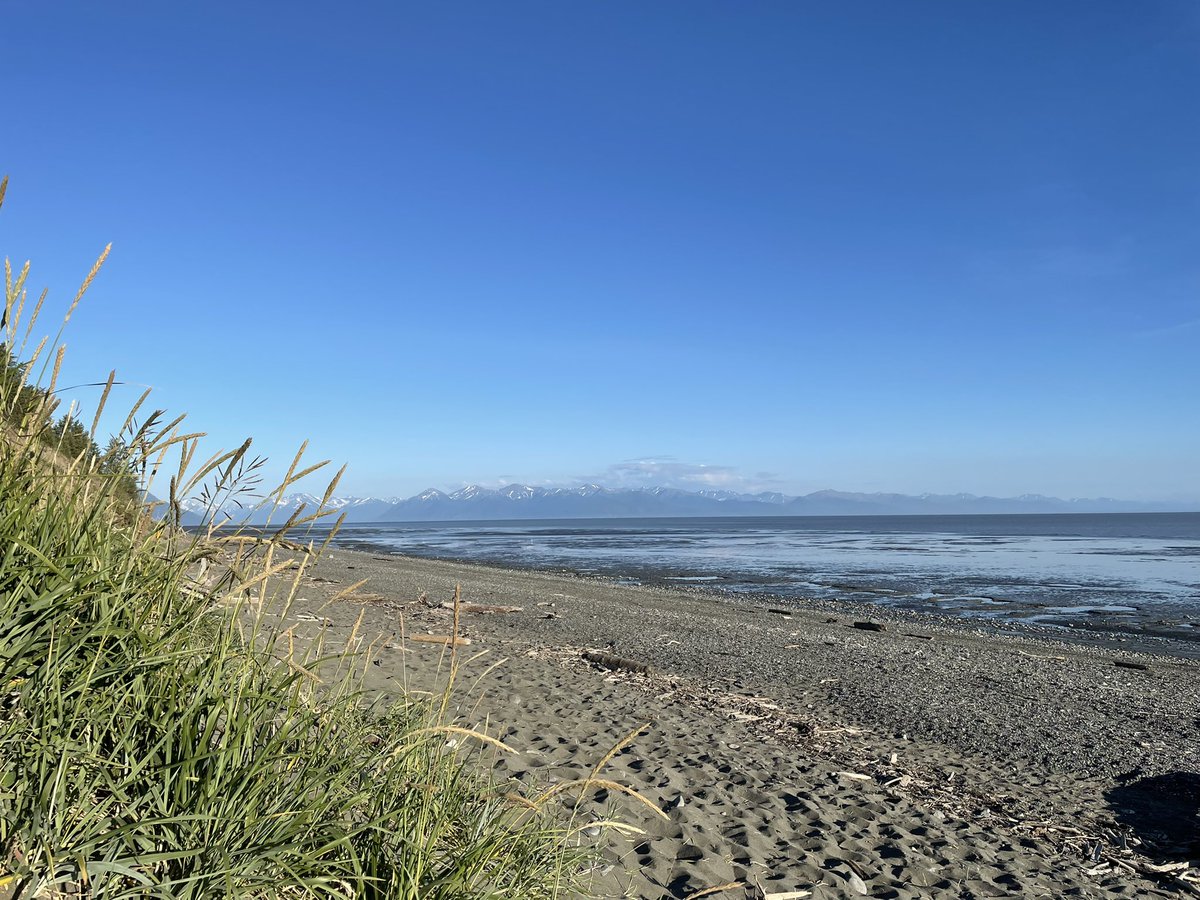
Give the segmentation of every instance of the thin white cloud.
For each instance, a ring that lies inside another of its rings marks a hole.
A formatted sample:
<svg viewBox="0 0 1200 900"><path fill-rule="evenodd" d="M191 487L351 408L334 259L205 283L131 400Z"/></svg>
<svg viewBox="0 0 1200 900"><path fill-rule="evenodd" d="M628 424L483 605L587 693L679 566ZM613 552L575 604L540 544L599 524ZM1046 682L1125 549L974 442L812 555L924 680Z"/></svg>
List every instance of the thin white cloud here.
<svg viewBox="0 0 1200 900"><path fill-rule="evenodd" d="M1162 337L1191 332L1200 328L1200 317L1189 320L1135 332L1136 336L1141 338Z"/></svg>
<svg viewBox="0 0 1200 900"><path fill-rule="evenodd" d="M759 472L751 476L745 475L732 466L681 462L671 456L656 456L623 461L609 466L600 474L579 477L580 483L594 483L613 488L636 488L667 487L693 491L702 490L726 490L738 492L754 492L773 489L778 480L773 473Z"/></svg>

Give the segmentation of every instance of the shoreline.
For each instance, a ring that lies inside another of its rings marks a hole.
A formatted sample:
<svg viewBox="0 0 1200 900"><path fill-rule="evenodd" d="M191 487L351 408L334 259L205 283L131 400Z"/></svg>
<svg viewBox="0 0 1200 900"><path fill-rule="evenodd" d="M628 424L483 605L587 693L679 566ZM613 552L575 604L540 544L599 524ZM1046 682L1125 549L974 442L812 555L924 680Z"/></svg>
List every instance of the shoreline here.
<svg viewBox="0 0 1200 900"><path fill-rule="evenodd" d="M885 630L867 631L830 609L793 609L785 616L768 605L733 603L687 591L616 585L591 579L332 548L312 569L296 610L298 632L323 630L332 641L351 634L382 647L371 670L372 691L385 698L405 686L430 684L442 654L437 646L403 641L401 635L448 632L450 612L437 607L461 583L464 602L518 610L463 614L462 631L486 657L464 668L464 683L479 683L459 701L467 721L499 723L498 736L524 753L496 763L500 778L580 777L629 731L649 721L651 728L611 762L608 776L637 788L670 817L666 824L608 796L613 812L648 832L644 839L606 837L599 883L601 896L671 898L737 880L766 891L811 890L811 897L1176 896L1169 887L1121 868L1195 852L1195 815L1184 799L1200 780L1200 666L1189 660L1030 637L1003 637L906 617L869 616ZM581 658L588 647L649 666L648 674L603 669ZM329 596L365 577L364 600L328 603Z"/></svg>
<svg viewBox="0 0 1200 900"><path fill-rule="evenodd" d="M1039 639L1137 653L1200 660L1200 626L1187 633L1172 624L1159 627L1149 620L1133 625L1097 616L1088 619L1063 616L1060 623L957 614L936 609L920 609L865 600L790 595L765 591L735 591L674 576L640 577L601 574L560 567L518 566L495 561L461 559L448 556L404 554L383 545L357 540L331 544L331 550L471 567L500 572L523 573L584 580L617 587L643 588L690 594L732 604L778 605L800 610L820 610L847 617L895 619L921 625L1006 637Z"/></svg>

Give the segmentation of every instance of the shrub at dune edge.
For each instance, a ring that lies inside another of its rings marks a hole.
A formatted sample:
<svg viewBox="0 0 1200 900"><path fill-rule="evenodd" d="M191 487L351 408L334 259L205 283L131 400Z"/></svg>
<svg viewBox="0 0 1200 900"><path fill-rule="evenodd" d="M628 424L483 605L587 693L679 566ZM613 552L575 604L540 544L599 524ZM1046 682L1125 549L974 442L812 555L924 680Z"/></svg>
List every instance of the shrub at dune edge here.
<svg viewBox="0 0 1200 900"><path fill-rule="evenodd" d="M487 754L506 747L488 736L458 728L451 742L443 704L401 697L385 707L365 703L361 687L365 657L329 653L319 640L302 649L280 625L305 568L320 550L294 535L326 514L336 477L320 506L273 529L180 529L179 499L199 495L219 509L231 498L276 504L290 485L313 470L297 458L281 486L253 496L262 462L248 458L248 446L197 462L197 439L160 412L142 413L144 394L113 439L95 441L115 379L108 379L89 432L71 410L55 419L61 338L29 346L42 299L26 303L28 264L17 273L7 261L0 364L0 898L80 897L127 898L310 897L371 898L543 898L579 895L591 858L561 805L518 797L490 781ZM167 500L157 505L148 498L160 470ZM72 311L104 259L102 255L70 307Z"/></svg>

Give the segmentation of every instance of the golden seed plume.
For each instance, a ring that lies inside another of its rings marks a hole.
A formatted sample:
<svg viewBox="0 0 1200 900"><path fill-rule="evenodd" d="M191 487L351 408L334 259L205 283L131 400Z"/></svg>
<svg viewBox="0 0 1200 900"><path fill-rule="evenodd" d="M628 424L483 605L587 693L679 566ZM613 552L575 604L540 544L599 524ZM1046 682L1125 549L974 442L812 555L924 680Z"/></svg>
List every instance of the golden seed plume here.
<svg viewBox="0 0 1200 900"><path fill-rule="evenodd" d="M110 371L102 393L98 402L92 425L88 436L94 441L102 414L115 381L115 369Z"/></svg>
<svg viewBox="0 0 1200 900"><path fill-rule="evenodd" d="M61 344L58 349L49 384L48 394L53 395L55 388L60 372L66 349L66 344Z"/></svg>
<svg viewBox="0 0 1200 900"><path fill-rule="evenodd" d="M112 246L111 241L104 249L85 278L79 289L64 318L64 324L69 320L77 307L83 296L100 270L111 250Z"/></svg>
<svg viewBox="0 0 1200 900"><path fill-rule="evenodd" d="M34 326L37 321L44 302L48 295L48 289L43 289L34 307L31 315L26 325L26 330L21 349L23 353L24 348L31 336ZM20 309L24 308L24 298L22 298Z"/></svg>

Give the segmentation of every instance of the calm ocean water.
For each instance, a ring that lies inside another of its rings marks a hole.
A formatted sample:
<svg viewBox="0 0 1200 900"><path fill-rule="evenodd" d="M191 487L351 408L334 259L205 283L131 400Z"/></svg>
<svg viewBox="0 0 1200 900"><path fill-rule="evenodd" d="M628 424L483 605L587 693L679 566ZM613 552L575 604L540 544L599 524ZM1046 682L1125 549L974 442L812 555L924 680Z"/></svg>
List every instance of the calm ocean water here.
<svg viewBox="0 0 1200 900"><path fill-rule="evenodd" d="M1117 629L1148 627L1200 640L1200 513L1144 514L642 519L349 525L338 535L337 544L424 557L493 563L511 567L570 571L631 582L703 586L732 594L767 594L782 598L835 598L971 617Z"/></svg>

